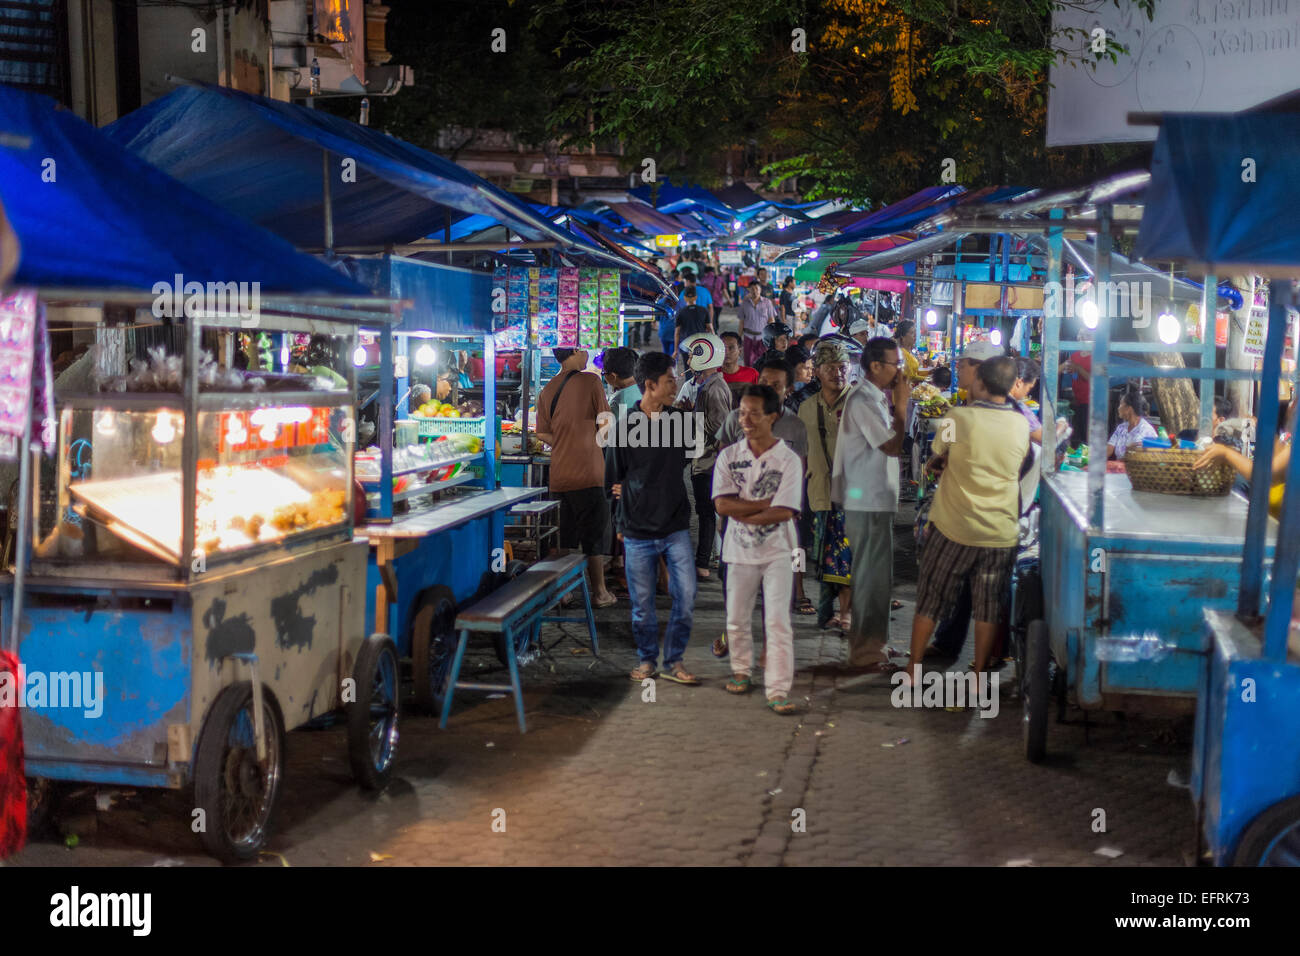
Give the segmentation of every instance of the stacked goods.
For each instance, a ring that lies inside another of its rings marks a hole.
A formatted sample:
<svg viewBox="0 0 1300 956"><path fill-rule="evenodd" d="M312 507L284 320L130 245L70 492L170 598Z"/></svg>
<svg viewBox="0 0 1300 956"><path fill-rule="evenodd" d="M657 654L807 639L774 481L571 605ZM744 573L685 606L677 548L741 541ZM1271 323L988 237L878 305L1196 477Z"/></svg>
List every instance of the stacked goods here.
<svg viewBox="0 0 1300 956"><path fill-rule="evenodd" d="M595 349L599 340L599 320L600 304L599 271L593 268L584 268L579 270L578 317L578 346L585 349Z"/></svg>
<svg viewBox="0 0 1300 956"><path fill-rule="evenodd" d="M558 318L559 340L557 344L563 347L577 347L579 338L579 269L572 267L566 267L559 270ZM539 341L538 345L545 345Z"/></svg>
<svg viewBox="0 0 1300 956"><path fill-rule="evenodd" d="M559 321L559 270L554 268L534 268L529 270L530 278L530 304L534 319L533 323L539 346L546 348L552 348L560 344Z"/></svg>
<svg viewBox="0 0 1300 956"><path fill-rule="evenodd" d="M602 348L617 347L621 341L619 323L620 285L620 274L614 270L603 270L599 273L598 284L599 291L598 308L598 345Z"/></svg>
<svg viewBox="0 0 1300 956"><path fill-rule="evenodd" d="M435 399L425 403L411 410L412 417L419 418L462 418L462 411L452 404L441 402Z"/></svg>
<svg viewBox="0 0 1300 956"><path fill-rule="evenodd" d="M940 390L934 385L927 383L923 383L916 386L912 391L911 398L918 403L918 410L922 417L931 418L940 418L947 414L950 406Z"/></svg>

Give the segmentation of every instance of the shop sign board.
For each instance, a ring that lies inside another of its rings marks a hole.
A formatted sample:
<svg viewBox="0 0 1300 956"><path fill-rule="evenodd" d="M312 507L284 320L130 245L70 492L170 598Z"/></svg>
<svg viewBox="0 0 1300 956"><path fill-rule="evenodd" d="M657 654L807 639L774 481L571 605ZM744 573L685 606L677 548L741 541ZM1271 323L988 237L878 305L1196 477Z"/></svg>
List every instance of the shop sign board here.
<svg viewBox="0 0 1300 956"><path fill-rule="evenodd" d="M1052 22L1058 46L1069 58L1051 66L1047 140L1048 147L1155 140L1157 126L1127 124L1129 112L1235 112L1255 106L1300 88L1300 17L1294 0L1156 0L1151 20L1130 0L1087 0L1078 4L1056 4ZM1119 43L1129 50L1092 67L1094 43ZM1064 27L1082 31L1067 39L1059 34Z"/></svg>
<svg viewBox="0 0 1300 956"><path fill-rule="evenodd" d="M1253 306L1251 312L1242 347L1243 354L1256 357L1264 357L1267 322L1267 307Z"/></svg>

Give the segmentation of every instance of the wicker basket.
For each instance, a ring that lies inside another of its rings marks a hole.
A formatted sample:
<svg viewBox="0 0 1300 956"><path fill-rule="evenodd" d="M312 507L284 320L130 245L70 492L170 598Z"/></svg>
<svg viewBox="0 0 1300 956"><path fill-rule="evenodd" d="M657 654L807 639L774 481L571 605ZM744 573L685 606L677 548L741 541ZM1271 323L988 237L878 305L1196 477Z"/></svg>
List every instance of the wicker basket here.
<svg viewBox="0 0 1300 956"><path fill-rule="evenodd" d="M1210 497L1227 495L1231 489L1235 474L1234 469L1225 462L1219 461L1202 470L1193 470L1192 465L1203 452L1189 449L1154 449L1129 447L1124 458L1126 471L1134 490L1161 493Z"/></svg>

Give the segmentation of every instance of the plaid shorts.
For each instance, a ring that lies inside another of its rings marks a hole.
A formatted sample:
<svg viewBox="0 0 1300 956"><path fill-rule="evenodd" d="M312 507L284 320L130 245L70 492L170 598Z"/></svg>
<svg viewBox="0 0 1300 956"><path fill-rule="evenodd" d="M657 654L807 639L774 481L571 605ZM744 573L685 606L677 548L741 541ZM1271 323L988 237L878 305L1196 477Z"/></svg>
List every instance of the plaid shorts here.
<svg viewBox="0 0 1300 956"><path fill-rule="evenodd" d="M998 622L1009 604L1011 576L1016 554L1015 545L1002 548L965 546L948 539L935 527L931 525L922 551L916 602L916 614L941 622L954 610L964 582L970 581L973 620L987 623Z"/></svg>

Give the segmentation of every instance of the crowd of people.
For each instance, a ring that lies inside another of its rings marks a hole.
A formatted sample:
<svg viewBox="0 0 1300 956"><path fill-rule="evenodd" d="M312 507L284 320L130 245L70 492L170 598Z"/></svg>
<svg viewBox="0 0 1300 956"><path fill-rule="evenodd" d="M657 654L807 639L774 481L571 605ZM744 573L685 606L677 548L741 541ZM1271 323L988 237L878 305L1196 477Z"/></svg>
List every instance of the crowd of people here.
<svg viewBox="0 0 1300 956"><path fill-rule="evenodd" d="M895 673L903 654L888 647L890 616L903 605L893 597L894 531L900 499L899 460L908 443L906 416L911 388L936 373L915 360L913 323L900 321L894 331L831 298L819 317L768 290L762 269L738 299L739 330L719 331L719 289L728 305L736 301L710 264L680 270L682 293L671 330L660 326L661 350L609 349L599 358L608 397L581 350L556 349L561 370L538 397L538 431L552 447L551 488L561 502L561 546L585 552L596 606L618 603L606 580L625 581L639 663L629 676L636 682L659 676L688 686L701 683L683 661L693 631L696 590L717 576L723 590L727 624L710 649L732 665L727 692L748 694L759 669L768 706L777 714L793 714L794 621L805 616L847 637L847 673ZM929 468L942 475L926 522L910 657L915 677L925 659L954 653L946 634L975 623L977 673L995 665L999 635L1005 628L1022 505L1021 484L1042 429L1031 409L1017 401L1038 381L1037 365L979 341L967 349L957 371L966 399L936 436ZM625 447L597 440L600 414L612 408L630 419L645 415L655 429L692 434L675 416L693 415L703 428L699 446ZM666 591L672 606L661 638L655 598ZM755 648L751 619L761 594L763 649ZM804 590L810 573L819 587L815 602Z"/></svg>

